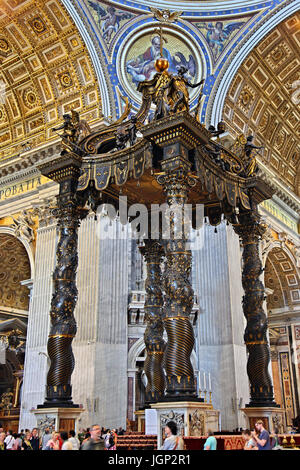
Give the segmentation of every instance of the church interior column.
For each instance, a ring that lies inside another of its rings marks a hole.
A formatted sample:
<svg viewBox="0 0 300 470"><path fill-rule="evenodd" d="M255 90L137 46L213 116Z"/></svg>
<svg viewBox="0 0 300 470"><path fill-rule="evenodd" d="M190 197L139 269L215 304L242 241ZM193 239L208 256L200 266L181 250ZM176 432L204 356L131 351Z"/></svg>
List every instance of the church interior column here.
<svg viewBox="0 0 300 470"><path fill-rule="evenodd" d="M147 354L144 366L144 370L148 380L146 388L146 403L152 403L162 398L164 394L165 386L165 377L163 369L163 359L165 344L163 337L163 331L164 329L162 317L163 298L161 264L164 255L164 251L160 243L154 240L144 239L144 246L139 249L146 260L147 268L147 276L145 284L146 295L144 308L147 327L144 335L144 339Z"/></svg>
<svg viewBox="0 0 300 470"><path fill-rule="evenodd" d="M37 407L65 406L75 407L72 401L71 377L74 367L74 358L71 345L77 329L74 313L78 293L76 285L76 274L78 263L78 231L80 212L74 199L78 175L78 170L70 171L71 177L63 175L60 184L60 191L57 201L58 207L56 211L58 217L59 239L56 251L57 255L57 261L53 276L54 289L50 311L51 325L48 340L48 353L50 360L50 366L47 377L46 396L44 404Z"/></svg>
<svg viewBox="0 0 300 470"><path fill-rule="evenodd" d="M164 325L168 336L168 340L165 355L165 364L167 384L166 399L196 398L196 388L193 369L190 358L194 345L194 332L189 318L193 305L194 295L190 279L192 260L192 254L188 246L184 224L184 205L187 201L188 191L195 183L193 179L187 175L191 165L184 158L178 157L178 167L169 172L166 166L166 171L156 178L163 186L169 208L165 218L169 218L169 239L165 241L166 265L164 275L165 303L163 312L164 318ZM168 151L167 146L164 150L166 156ZM165 169L163 163L161 168Z"/></svg>
<svg viewBox="0 0 300 470"><path fill-rule="evenodd" d="M274 402L272 381L269 373L270 349L267 338L267 318L263 309L263 305L265 297L265 289L260 277L262 273L262 262L260 258L259 247L260 239L266 228L259 223L260 219L259 215L253 212L247 212L239 215L239 225L234 226L236 233L240 236L243 247L243 263L242 282L245 293L243 299L243 309L247 324L244 337L248 353L247 371L250 383L250 403L246 406L251 407L273 407L278 405Z"/></svg>

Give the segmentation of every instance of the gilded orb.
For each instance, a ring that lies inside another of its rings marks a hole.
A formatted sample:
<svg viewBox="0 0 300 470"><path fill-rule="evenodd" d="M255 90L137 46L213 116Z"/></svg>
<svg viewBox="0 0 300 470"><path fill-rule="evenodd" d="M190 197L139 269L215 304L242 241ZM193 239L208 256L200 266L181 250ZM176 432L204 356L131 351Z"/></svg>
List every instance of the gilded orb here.
<svg viewBox="0 0 300 470"><path fill-rule="evenodd" d="M162 57L157 59L156 58L155 67L157 71L158 72L162 72L168 69L169 65L169 63L167 59Z"/></svg>

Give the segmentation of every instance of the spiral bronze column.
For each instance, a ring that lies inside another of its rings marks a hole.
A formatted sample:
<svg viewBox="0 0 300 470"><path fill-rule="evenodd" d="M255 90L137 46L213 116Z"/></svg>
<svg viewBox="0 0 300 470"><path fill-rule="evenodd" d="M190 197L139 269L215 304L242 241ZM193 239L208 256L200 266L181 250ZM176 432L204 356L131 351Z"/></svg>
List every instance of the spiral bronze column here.
<svg viewBox="0 0 300 470"><path fill-rule="evenodd" d="M58 220L59 238L56 252L57 260L53 276L54 292L52 297L50 313L51 324L48 342L48 354L51 362L47 377L46 396L44 404L37 407L79 407L72 402L71 376L74 368L74 358L72 350L72 342L77 330L76 322L74 316L74 311L77 300L76 274L78 263L77 249L78 245L78 227L83 214L76 201L76 189L78 173L70 170L60 173L68 176L67 180L62 176L60 183L60 191L57 201L58 206L55 212Z"/></svg>
<svg viewBox="0 0 300 470"><path fill-rule="evenodd" d="M189 318L193 305L193 299L194 295L190 280L192 255L188 245L188 238L185 232L184 215L184 205L187 201L189 189L196 184L193 177L189 175L190 163L182 159L177 168L165 171L157 177L157 181L162 185L166 196L168 208L166 216L169 222L169 239L165 241L166 262L164 276L165 303L163 312L164 324L168 337L164 360L167 380L166 399L171 400L178 400L196 398L196 389L193 369L190 359L194 344L194 332Z"/></svg>
<svg viewBox="0 0 300 470"><path fill-rule="evenodd" d="M154 240L144 239L145 246L141 247L140 250L146 261L147 265L147 277L145 285L146 294L145 305L145 317L147 326L145 331L144 338L147 353L144 366L144 370L148 380L146 391L146 405L158 401L163 397L165 389L165 376L163 368L163 358L165 346L165 342L163 339L163 331L164 329L162 317L163 298L161 264L164 255L164 251L160 243Z"/></svg>
<svg viewBox="0 0 300 470"><path fill-rule="evenodd" d="M259 250L259 242L265 230L264 226L260 224L260 217L258 213L248 212L240 215L238 225L234 225L234 229L239 236L241 240L243 248L243 260L242 283L245 294L242 301L244 314L247 321L244 338L248 353L247 371L250 383L250 403L245 406L252 407L270 407L278 406L274 401L272 381L268 369L270 358L270 349L267 338L267 332L268 324L266 315L263 308L263 304L265 297L264 283L259 279L263 271Z"/></svg>

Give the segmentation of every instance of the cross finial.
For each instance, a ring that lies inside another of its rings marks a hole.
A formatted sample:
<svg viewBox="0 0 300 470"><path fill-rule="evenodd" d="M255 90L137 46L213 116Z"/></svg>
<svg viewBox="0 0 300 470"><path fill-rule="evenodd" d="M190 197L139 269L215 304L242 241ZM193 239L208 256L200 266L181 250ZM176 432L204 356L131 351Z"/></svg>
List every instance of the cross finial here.
<svg viewBox="0 0 300 470"><path fill-rule="evenodd" d="M163 56L163 42L164 40L167 44L167 40L163 35L163 30L162 25L158 25L160 26L154 30L155 34L156 32L160 38L160 54L162 58Z"/></svg>

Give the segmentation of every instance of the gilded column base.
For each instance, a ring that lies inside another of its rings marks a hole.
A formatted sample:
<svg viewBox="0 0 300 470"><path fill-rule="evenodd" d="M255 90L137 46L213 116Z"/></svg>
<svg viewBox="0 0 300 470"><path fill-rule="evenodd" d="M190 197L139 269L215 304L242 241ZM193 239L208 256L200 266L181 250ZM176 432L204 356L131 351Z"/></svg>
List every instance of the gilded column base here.
<svg viewBox="0 0 300 470"><path fill-rule="evenodd" d="M199 400L195 391L194 376L178 376L172 375L166 377L167 391L165 397L166 401L170 401L173 399L186 401L187 399L191 399L195 398Z"/></svg>
<svg viewBox="0 0 300 470"><path fill-rule="evenodd" d="M69 383L65 385L46 385L46 398L44 404L36 406L38 409L43 408L79 408L79 405L74 404L71 400L72 398L72 387Z"/></svg>
<svg viewBox="0 0 300 470"><path fill-rule="evenodd" d="M251 398L250 403L245 405L247 407L245 408L252 407L258 408L261 407L271 407L278 408L281 406L274 401L273 391L273 387L259 387L251 386L250 389L251 394Z"/></svg>

